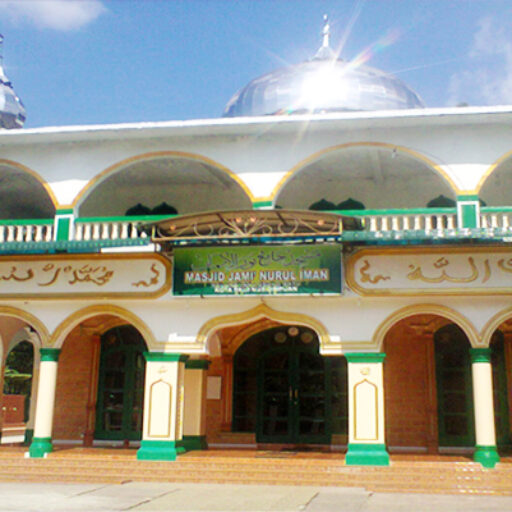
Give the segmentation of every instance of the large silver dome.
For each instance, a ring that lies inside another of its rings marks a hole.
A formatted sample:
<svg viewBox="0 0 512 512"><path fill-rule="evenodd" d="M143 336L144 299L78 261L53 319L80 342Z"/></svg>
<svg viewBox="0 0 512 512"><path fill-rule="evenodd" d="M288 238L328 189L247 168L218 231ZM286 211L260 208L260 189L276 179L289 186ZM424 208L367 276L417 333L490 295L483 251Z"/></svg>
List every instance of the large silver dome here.
<svg viewBox="0 0 512 512"><path fill-rule="evenodd" d="M23 104L19 97L16 94L11 83L5 74L3 69L2 48L3 37L0 34L0 128L9 129L22 128L26 117L26 112Z"/></svg>
<svg viewBox="0 0 512 512"><path fill-rule="evenodd" d="M337 58L328 45L329 26L324 27L324 43L313 59L291 66L278 69L253 80L234 95L226 105L223 116L228 117L332 112L386 110L424 108L424 104L420 97L403 82L394 76L374 68L345 61Z"/></svg>

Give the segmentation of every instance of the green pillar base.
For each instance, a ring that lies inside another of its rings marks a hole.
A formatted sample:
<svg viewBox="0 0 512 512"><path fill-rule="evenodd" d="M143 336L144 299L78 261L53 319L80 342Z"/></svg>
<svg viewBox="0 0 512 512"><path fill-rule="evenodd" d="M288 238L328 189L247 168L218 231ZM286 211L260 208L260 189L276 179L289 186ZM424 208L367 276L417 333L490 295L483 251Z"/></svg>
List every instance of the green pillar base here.
<svg viewBox="0 0 512 512"><path fill-rule="evenodd" d="M29 454L31 458L44 458L47 454L52 452L53 448L51 440L51 437L46 437L42 438L34 437L31 444L29 448Z"/></svg>
<svg viewBox="0 0 512 512"><path fill-rule="evenodd" d="M206 450L208 447L206 439L206 436L193 436L185 435L182 440L180 444L183 447L188 451L195 450Z"/></svg>
<svg viewBox="0 0 512 512"><path fill-rule="evenodd" d="M34 433L34 430L32 429L26 429L25 432L24 443L22 443L26 446L30 446L32 442Z"/></svg>
<svg viewBox="0 0 512 512"><path fill-rule="evenodd" d="M176 460L177 456L178 455L186 451L184 447L180 443L173 441L164 441L142 440L141 446L137 452L136 460L149 460L172 461Z"/></svg>
<svg viewBox="0 0 512 512"><path fill-rule="evenodd" d="M364 466L388 466L390 463L389 455L384 444L356 443L348 443L348 449L345 460L345 465Z"/></svg>
<svg viewBox="0 0 512 512"><path fill-rule="evenodd" d="M496 464L500 461L496 446L491 445L489 446L476 445L473 460L481 464L485 468L494 468Z"/></svg>

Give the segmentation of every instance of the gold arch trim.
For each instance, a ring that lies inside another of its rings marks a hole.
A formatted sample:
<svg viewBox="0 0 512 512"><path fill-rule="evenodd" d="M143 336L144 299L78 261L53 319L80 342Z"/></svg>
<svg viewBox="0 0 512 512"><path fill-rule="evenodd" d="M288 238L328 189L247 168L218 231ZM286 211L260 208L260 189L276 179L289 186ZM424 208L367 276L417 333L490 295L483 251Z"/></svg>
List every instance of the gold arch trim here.
<svg viewBox="0 0 512 512"><path fill-rule="evenodd" d="M470 321L466 317L454 310L445 306L434 304L415 304L417 305L407 306L393 313L384 320L377 328L373 336L372 345L381 351L382 349L385 337L390 328L400 321L415 315L424 314L437 315L448 319L460 327L466 335L472 347L477 348L482 348L482 343L481 338L478 332Z"/></svg>
<svg viewBox="0 0 512 512"><path fill-rule="evenodd" d="M298 173L309 164L329 153L340 150L355 147L366 147L385 148L405 153L424 163L443 178L444 178L450 187L456 195L460 195L460 190L451 177L440 165L424 155L416 151L403 146L387 143L366 141L368 142L352 142L329 147L316 152L303 160L297 164L285 174L274 188L268 199L274 201L291 177Z"/></svg>
<svg viewBox="0 0 512 512"><path fill-rule="evenodd" d="M489 167L486 170L480 179L478 183L474 192L475 194L479 194L483 186L486 181L490 176L501 164L512 156L512 149L500 157Z"/></svg>
<svg viewBox="0 0 512 512"><path fill-rule="evenodd" d="M34 178L42 185L49 197L53 205L56 209L60 206L58 201L52 189L47 181L40 176L37 172L22 164L18 162L7 159L0 158L0 165L4 165L9 166L22 171L28 174Z"/></svg>
<svg viewBox="0 0 512 512"><path fill-rule="evenodd" d="M45 347L48 343L50 339L50 334L48 330L44 324L38 318L31 314L21 309L9 306L0 306L0 316L9 316L14 317L23 321L35 329L40 338L42 347Z"/></svg>
<svg viewBox="0 0 512 512"><path fill-rule="evenodd" d="M216 317L206 322L201 328L198 333L197 338L198 343L206 347L210 336L219 328L231 326L261 319L265 319L273 320L282 324L293 324L307 326L314 330L318 335L320 344L320 348L330 343L330 336L324 325L315 319L306 315L299 313L291 313L278 311L271 308L265 304L261 304L249 310L240 313L224 315Z"/></svg>
<svg viewBox="0 0 512 512"><path fill-rule="evenodd" d="M512 319L512 306L503 310L496 314L486 323L481 332L482 346L489 347L493 333L506 321Z"/></svg>
<svg viewBox="0 0 512 512"><path fill-rule="evenodd" d="M225 173L239 185L251 201L254 202L254 196L245 182L236 174L225 166L213 160L198 154L185 152L173 151L158 151L145 153L127 158L108 167L93 178L84 186L72 202L71 207L74 208L79 207L93 189L99 184L105 180L108 175L113 174L125 167L131 164L145 160L160 159L171 157L193 160L209 165Z"/></svg>
<svg viewBox="0 0 512 512"><path fill-rule="evenodd" d="M137 328L144 339L149 351L157 344L153 333L149 327L137 316L133 313L125 309L118 306L108 305L95 305L86 307L75 312L70 315L58 325L52 334L50 340L50 345L56 348L61 348L68 334L82 321L97 315L108 315L117 316Z"/></svg>

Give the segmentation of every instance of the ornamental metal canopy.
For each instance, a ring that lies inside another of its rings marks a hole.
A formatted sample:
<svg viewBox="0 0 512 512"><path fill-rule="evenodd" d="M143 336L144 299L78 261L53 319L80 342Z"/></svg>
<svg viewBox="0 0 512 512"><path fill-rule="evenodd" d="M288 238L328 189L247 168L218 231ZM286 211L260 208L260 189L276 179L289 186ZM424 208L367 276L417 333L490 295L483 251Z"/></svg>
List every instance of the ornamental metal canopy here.
<svg viewBox="0 0 512 512"><path fill-rule="evenodd" d="M343 229L361 229L360 220L336 214L313 211L275 210L239 210L237 211L220 211L173 217L156 223L152 225L152 241L158 243L183 244L197 242L213 243L217 242L226 243L273 241L312 239L335 239L341 236Z"/></svg>

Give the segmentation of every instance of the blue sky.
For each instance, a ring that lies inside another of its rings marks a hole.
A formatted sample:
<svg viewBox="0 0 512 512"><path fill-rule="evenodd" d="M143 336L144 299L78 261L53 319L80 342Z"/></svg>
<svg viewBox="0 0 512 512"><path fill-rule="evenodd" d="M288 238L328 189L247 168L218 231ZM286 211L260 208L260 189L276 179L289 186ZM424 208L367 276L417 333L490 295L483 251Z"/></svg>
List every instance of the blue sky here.
<svg viewBox="0 0 512 512"><path fill-rule="evenodd" d="M4 36L4 68L27 109L27 127L168 120L219 117L232 94L252 79L287 63L292 64L313 56L321 42L322 15L327 12L331 21L331 46L336 49L345 41L340 55L348 61L390 33L398 36L393 43L374 46L368 64L396 74L421 95L428 106L443 107L465 102L474 105L512 104L512 2L507 0L152 0L0 0L0 31Z"/></svg>

